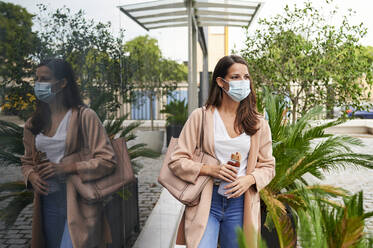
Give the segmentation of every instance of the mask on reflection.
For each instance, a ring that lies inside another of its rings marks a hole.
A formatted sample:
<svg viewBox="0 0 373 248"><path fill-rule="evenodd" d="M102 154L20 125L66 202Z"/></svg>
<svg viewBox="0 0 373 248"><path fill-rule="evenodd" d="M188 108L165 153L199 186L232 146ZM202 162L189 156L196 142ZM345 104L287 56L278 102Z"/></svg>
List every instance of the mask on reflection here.
<svg viewBox="0 0 373 248"><path fill-rule="evenodd" d="M50 103L55 97L57 93L59 93L62 89L63 88L59 88L57 91L53 92L52 89L52 84L48 82L36 82L34 88L34 92L37 99L46 103Z"/></svg>

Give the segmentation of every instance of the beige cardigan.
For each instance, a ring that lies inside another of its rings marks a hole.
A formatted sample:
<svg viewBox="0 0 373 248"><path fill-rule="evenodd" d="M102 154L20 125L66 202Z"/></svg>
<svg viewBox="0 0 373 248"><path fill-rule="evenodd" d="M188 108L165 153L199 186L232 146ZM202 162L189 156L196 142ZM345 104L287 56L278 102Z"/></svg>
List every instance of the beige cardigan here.
<svg viewBox="0 0 373 248"><path fill-rule="evenodd" d="M106 243L110 243L111 239L110 228L105 218L102 203L87 204L82 201L72 183L67 179L66 183L67 199L67 218L70 234L74 248L83 248L106 247ZM111 173L116 165L113 148L104 128L94 111L90 109L85 109L82 116L84 144L87 144L94 157L92 160L77 162L77 172L84 182L102 177ZM22 170L25 180L26 186L30 186L28 182L29 174L35 171L35 167L32 154L36 151L35 144L35 137L30 130L31 124L30 119L25 124L23 141L25 149L25 153L22 159ZM45 247L41 221L42 215L40 201L40 195L35 192L34 199L31 248L41 248ZM68 128L66 140L65 157L75 151L78 145L77 139L78 123L78 111L73 109Z"/></svg>
<svg viewBox="0 0 373 248"><path fill-rule="evenodd" d="M258 239L260 232L260 200L259 191L267 185L271 181L275 174L275 160L272 154L272 144L270 128L266 120L261 117L258 126L259 129L256 134L251 137L251 143L247 166L247 174L252 174L257 182L245 193L244 206L244 212L243 229L250 248L257 247ZM192 160L192 155L196 147L202 121L202 110L200 108L193 111L185 125L180 135L178 142L178 146L172 155L169 165L170 169L179 177L187 182L194 183L199 174L202 164ZM188 248L197 248L207 225L211 202L213 186L213 182L211 179L201 193L200 203L198 205L191 207L186 206L183 218L179 226L177 240L177 244L186 244ZM214 108L211 107L206 110L205 134L203 147L206 152L215 157L214 140L214 127L213 118Z"/></svg>

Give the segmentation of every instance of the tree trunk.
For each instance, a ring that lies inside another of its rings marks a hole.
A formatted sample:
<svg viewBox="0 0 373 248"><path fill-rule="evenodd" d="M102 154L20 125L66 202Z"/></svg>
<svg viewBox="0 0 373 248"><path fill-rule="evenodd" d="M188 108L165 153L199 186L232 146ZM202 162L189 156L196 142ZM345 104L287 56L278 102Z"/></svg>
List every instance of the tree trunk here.
<svg viewBox="0 0 373 248"><path fill-rule="evenodd" d="M149 96L150 103L149 104L150 108L150 112L151 126L151 130L154 131L154 120L153 105L153 96L151 93Z"/></svg>
<svg viewBox="0 0 373 248"><path fill-rule="evenodd" d="M326 110L326 118L329 119L333 119L334 117L334 109L335 93L333 87L330 85L328 85L327 88L327 93Z"/></svg>
<svg viewBox="0 0 373 248"><path fill-rule="evenodd" d="M297 102L295 99L293 102L292 100L293 105L292 112L292 123L294 124L296 122L297 108Z"/></svg>

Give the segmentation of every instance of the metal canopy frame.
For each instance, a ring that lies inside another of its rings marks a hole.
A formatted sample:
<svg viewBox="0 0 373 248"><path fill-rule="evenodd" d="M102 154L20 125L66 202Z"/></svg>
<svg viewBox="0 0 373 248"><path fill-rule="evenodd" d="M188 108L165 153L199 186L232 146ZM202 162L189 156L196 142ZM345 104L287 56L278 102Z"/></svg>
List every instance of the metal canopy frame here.
<svg viewBox="0 0 373 248"><path fill-rule="evenodd" d="M188 109L189 115L198 105L197 74L197 48L196 50L197 40L200 45L203 55L203 72L200 86L202 103L207 100L208 92L208 71L207 26L231 26L235 27L250 26L258 15L259 11L264 6L264 0L251 1L241 0L158 0L118 6L121 12L122 12L146 30L175 27L188 27Z"/></svg>

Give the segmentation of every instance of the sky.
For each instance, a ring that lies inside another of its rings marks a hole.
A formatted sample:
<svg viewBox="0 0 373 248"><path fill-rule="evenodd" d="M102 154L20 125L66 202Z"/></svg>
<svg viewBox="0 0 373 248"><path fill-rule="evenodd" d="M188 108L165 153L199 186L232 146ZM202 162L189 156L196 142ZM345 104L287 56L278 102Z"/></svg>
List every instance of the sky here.
<svg viewBox="0 0 373 248"><path fill-rule="evenodd" d="M146 34L157 39L164 57L180 61L186 61L188 57L187 44L187 28L181 27L160 29L152 30L148 32L118 10L117 6L134 3L147 2L150 0L5 0L5 2L9 2L20 5L28 10L30 13L37 14L38 11L37 4L42 3L46 5L52 10L66 6L74 12L83 9L88 18L93 19L97 22L111 22L112 26L112 33L117 34L120 28L125 29L125 39L130 40L137 36ZM332 5L338 6L340 15L347 14L348 9L352 9L357 12L350 20L351 23L357 24L363 22L368 31L367 36L360 42L364 45L368 45L373 46L373 17L372 13L373 7L373 1L369 0L333 0ZM283 13L283 9L287 3L290 7L295 4L302 7L304 0L264 0L265 4L259 14L258 18L266 18ZM235 49L238 50L244 47L245 32L242 28L236 27L229 27L229 50ZM314 6L321 10L325 15L329 10L325 8L326 4L326 0L312 0ZM256 22L249 28L249 34L254 32L257 27ZM219 32L223 28L214 28L211 32ZM342 20L337 18L329 21L337 23Z"/></svg>

